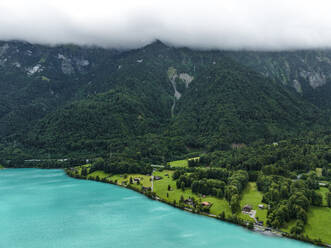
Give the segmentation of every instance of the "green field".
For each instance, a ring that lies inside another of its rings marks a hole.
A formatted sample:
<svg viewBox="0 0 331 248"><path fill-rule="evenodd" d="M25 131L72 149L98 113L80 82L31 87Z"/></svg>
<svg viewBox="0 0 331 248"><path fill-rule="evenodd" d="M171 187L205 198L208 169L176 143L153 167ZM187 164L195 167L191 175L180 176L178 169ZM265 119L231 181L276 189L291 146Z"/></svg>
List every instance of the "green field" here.
<svg viewBox="0 0 331 248"><path fill-rule="evenodd" d="M167 163L173 168L181 168L188 167L188 161L191 160L195 160L201 158L199 157L194 157L192 158L186 159L184 160L180 160L174 161Z"/></svg>
<svg viewBox="0 0 331 248"><path fill-rule="evenodd" d="M167 203L173 204L174 200L178 203L182 195L186 199L192 197L199 201L207 201L213 204L210 210L210 214L219 215L224 210L226 217L230 217L232 214L229 204L225 199L221 199L211 196L203 196L192 193L191 189L187 188L185 191L176 188L176 182L172 178L174 171L168 170L158 171L154 172L154 176L159 176L163 178L160 180L154 180L154 191L159 198L164 199ZM101 171L96 171L86 176L90 179L94 179L98 176L100 180L107 179L108 181L117 182L118 186L125 182L129 182L129 178L140 178L140 184L134 183L130 185L137 189L141 190L142 187L151 187L150 175L132 174L127 174L125 179L125 175L111 175ZM255 211L256 209L258 219L265 222L267 210L262 210L258 209L258 204L260 204L262 199L262 194L257 189L255 183L249 183L246 189L244 190L241 202L241 207L247 204L251 205ZM187 160L182 160L171 162L175 166L187 166ZM248 221L252 221L252 219L247 215L240 213L241 218ZM169 184L172 190L168 191L168 186ZM79 173L81 173L81 168L79 168ZM89 165L85 165L85 167L89 167Z"/></svg>
<svg viewBox="0 0 331 248"><path fill-rule="evenodd" d="M175 161L169 162L169 165L172 167L188 167L188 160L177 160L179 161Z"/></svg>
<svg viewBox="0 0 331 248"><path fill-rule="evenodd" d="M241 207L242 209L246 204L251 205L254 210L256 210L256 217L258 217L258 220L263 221L265 225L267 218L267 209L259 209L258 205L263 203L261 202L263 197L262 193L257 190L257 187L255 182L249 182L246 188L243 192L242 194ZM247 215L242 213L241 212L240 217L246 220L253 220Z"/></svg>
<svg viewBox="0 0 331 248"><path fill-rule="evenodd" d="M217 199L219 198L209 196L203 197L196 194L192 193L191 189L187 189L184 191L176 188L176 182L172 178L173 171L163 170L165 171L158 171L154 172L154 176L159 176L163 179L154 181L154 191L158 197L164 199L167 203L173 204L174 199L178 203L182 195L186 199L193 196L196 200L207 201L213 204L210 210L210 214L218 215L224 211L227 217L232 216L231 210L228 203L225 199ZM123 175L111 175L106 173L102 171L96 171L87 175L88 179L94 179L98 176L100 180L107 179L107 181L117 182L118 185L121 185L123 181L129 182L129 177L136 178L140 178L140 184L135 183L131 184L131 187L141 190L143 186L146 187L151 187L150 175L134 174L127 174L125 179ZM172 186L169 192L168 190L168 185ZM81 173L81 168L78 168L79 173ZM87 167L90 165L84 165Z"/></svg>
<svg viewBox="0 0 331 248"><path fill-rule="evenodd" d="M187 189L184 191L176 188L176 182L172 178L173 171L163 171L161 172L155 172L154 176L155 175L163 177L163 179L158 181L154 181L154 192L156 192L157 196L165 200L170 203L173 203L174 199L178 203L182 195L186 199L193 196L196 200L207 201L213 204L210 210L210 214L219 215L223 210L227 216L231 216L231 210L228 203L225 199L219 199L215 197L208 196L202 197L196 194L192 193L191 189ZM168 185L170 185L172 190L168 191ZM167 193L169 194L167 198ZM168 176L165 175L168 174Z"/></svg>
<svg viewBox="0 0 331 248"><path fill-rule="evenodd" d="M331 228L327 228L331 226L331 208L323 207L311 207L311 208L308 213L308 221L305 227L305 235L307 235L311 238L317 239L319 238L324 242L331 244Z"/></svg>
<svg viewBox="0 0 331 248"><path fill-rule="evenodd" d="M131 176L133 178L131 179L138 178L140 179L140 184L138 185L137 183L133 183L131 186L135 187L141 190L142 186L147 187L151 187L151 183L150 178L152 177L140 174L127 174L127 178L125 180L124 175L112 175L112 176L108 178L113 181L117 180L117 184L123 184L121 183L125 181L129 182Z"/></svg>
<svg viewBox="0 0 331 248"><path fill-rule="evenodd" d="M316 168L316 175L319 177L323 176L322 175L322 168Z"/></svg>
<svg viewBox="0 0 331 248"><path fill-rule="evenodd" d="M309 209L308 214L308 220L306 225L305 226L304 235L308 235L309 238L314 239L321 239L322 241L330 244L331 242L331 228L327 228L331 226L331 208L325 207L317 207L313 206ZM282 231L290 233L291 228L295 226L296 222L295 220L291 220L285 227L281 229ZM326 188L322 187L318 191L322 193L323 197L323 205L326 204L325 192L329 191Z"/></svg>
<svg viewBox="0 0 331 248"><path fill-rule="evenodd" d="M328 191L329 193L328 188L324 187L320 187L320 189L316 191L322 194L323 198L323 206L327 206L327 201L326 194Z"/></svg>
<svg viewBox="0 0 331 248"><path fill-rule="evenodd" d="M0 169L4 169L4 168L0 163Z"/></svg>
<svg viewBox="0 0 331 248"><path fill-rule="evenodd" d="M103 171L95 171L95 172L88 174L88 179L96 179L97 175L100 179L100 180L106 178L107 178L111 175L109 174L108 174Z"/></svg>

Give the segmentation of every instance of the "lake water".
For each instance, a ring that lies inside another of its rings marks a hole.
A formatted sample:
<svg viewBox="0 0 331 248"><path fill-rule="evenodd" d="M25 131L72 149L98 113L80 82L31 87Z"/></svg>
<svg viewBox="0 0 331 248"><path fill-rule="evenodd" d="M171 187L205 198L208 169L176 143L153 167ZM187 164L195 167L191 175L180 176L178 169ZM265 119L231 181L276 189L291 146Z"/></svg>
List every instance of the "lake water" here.
<svg viewBox="0 0 331 248"><path fill-rule="evenodd" d="M269 237L254 233L237 226L209 218L188 213L149 199L135 192L112 185L82 180L77 180L67 177L62 170L14 169L0 170L0 248L120 248L176 248L185 248L206 247L210 248L223 247L254 247L281 248L313 247L307 244L287 239Z"/></svg>

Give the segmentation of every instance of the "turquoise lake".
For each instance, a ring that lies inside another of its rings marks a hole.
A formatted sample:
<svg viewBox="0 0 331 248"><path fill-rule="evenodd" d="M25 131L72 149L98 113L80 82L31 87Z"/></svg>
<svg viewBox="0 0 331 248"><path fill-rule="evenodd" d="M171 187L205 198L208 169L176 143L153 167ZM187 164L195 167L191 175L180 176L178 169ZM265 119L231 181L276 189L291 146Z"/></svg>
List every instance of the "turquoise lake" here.
<svg viewBox="0 0 331 248"><path fill-rule="evenodd" d="M210 248L225 247L255 247L272 248L289 247L293 248L313 246L293 240L281 238L274 238L251 232L237 226L209 218L188 213L156 201L151 200L133 191L112 185L90 181L78 180L67 177L62 170L16 169L0 170L0 248L120 248L171 248L175 247L184 248L206 247Z"/></svg>

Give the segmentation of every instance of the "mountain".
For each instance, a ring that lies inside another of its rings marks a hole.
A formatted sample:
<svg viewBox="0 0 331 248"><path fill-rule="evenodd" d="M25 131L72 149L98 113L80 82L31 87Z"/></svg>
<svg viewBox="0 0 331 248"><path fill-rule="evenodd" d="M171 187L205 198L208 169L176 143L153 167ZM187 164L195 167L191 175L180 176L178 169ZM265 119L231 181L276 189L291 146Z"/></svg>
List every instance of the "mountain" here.
<svg viewBox="0 0 331 248"><path fill-rule="evenodd" d="M316 107L304 101L299 97L280 85L241 65L235 63L226 59L208 67L205 72L201 73L191 85L188 91L179 102L177 109L176 119L174 125L174 130L180 130L179 135L191 134L202 139L204 144L219 145L233 143L249 143L259 139L263 139L269 143L278 140L297 134L314 123L318 123L321 113Z"/></svg>
<svg viewBox="0 0 331 248"><path fill-rule="evenodd" d="M246 51L238 52L227 52L227 55L240 63L245 65L267 77L288 87L292 88L310 102L324 109L331 107L331 50L303 50L301 51L266 52L250 52Z"/></svg>
<svg viewBox="0 0 331 248"><path fill-rule="evenodd" d="M71 45L56 47L48 47L15 41L13 42L0 42L0 137L11 135L30 126L30 124L71 100L80 98L87 95L80 95L83 88L90 83L95 76L93 74L99 65L106 64L106 61L113 56L113 52L104 49L92 48L87 49Z"/></svg>
<svg viewBox="0 0 331 248"><path fill-rule="evenodd" d="M50 47L30 44L23 42L14 41L0 43L0 92L1 96L0 119L0 155L4 157L13 156L82 156L82 154L101 155L110 152L122 153L139 158L152 158L156 161L197 150L212 149L228 149L231 145L252 143L258 140L272 141L328 127L325 112L328 104L322 107L320 103L329 101L318 92L319 87L329 87L330 83L327 79L321 86L297 93L290 82L296 79L289 74L280 81L282 73L273 73L269 63L264 68L262 60L273 59L271 55L254 52L198 51L185 48L168 47L159 41L140 49L125 51L118 51L92 47L80 47L73 45ZM288 60L291 65L302 55L301 51L287 53L275 62L281 71L283 64L277 61ZM326 79L329 72L327 67L321 67ZM295 70L301 71L301 64ZM319 50L310 52L320 54ZM249 59L256 56L255 60ZM313 100L319 98L318 102Z"/></svg>

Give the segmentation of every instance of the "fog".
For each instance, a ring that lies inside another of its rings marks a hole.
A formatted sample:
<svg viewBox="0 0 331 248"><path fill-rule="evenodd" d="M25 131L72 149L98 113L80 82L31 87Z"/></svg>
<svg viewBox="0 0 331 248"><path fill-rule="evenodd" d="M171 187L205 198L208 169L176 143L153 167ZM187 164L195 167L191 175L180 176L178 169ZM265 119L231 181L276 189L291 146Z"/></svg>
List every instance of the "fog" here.
<svg viewBox="0 0 331 248"><path fill-rule="evenodd" d="M174 46L187 46L192 48L209 49L281 50L296 49L331 48L331 15L327 12L331 11L331 2L327 0L227 0L205 0L201 1L187 0L122 0L118 1L108 0L81 1L75 0L0 0L0 40L25 40L32 43L51 44L73 43L81 45L95 45L112 48L135 48L143 46L157 39Z"/></svg>

